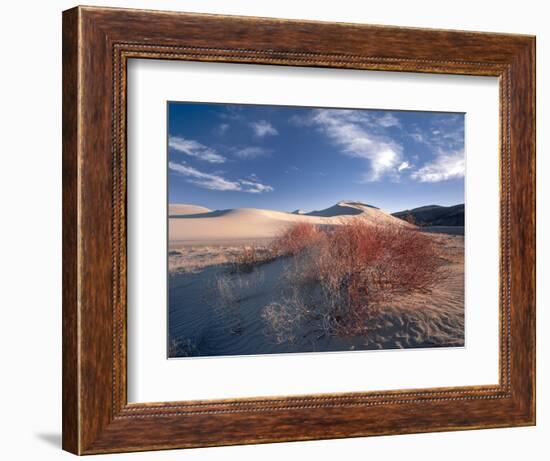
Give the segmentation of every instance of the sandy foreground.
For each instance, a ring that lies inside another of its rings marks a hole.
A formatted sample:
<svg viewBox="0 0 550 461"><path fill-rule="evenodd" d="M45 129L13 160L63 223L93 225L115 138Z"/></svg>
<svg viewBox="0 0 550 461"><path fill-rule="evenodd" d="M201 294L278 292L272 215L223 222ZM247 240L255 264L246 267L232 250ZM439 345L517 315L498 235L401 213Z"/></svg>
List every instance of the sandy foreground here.
<svg viewBox="0 0 550 461"><path fill-rule="evenodd" d="M409 225L378 209L351 202L341 202L333 207L307 215L248 209L213 211L188 206L170 207L169 287L170 297L169 331L171 343L176 345L170 356L235 355L340 350L389 349L419 347L464 346L464 237L460 235L430 234L435 243L448 275L443 282L428 293L409 294L393 300L373 322L373 332L367 337L337 338L316 336L307 338L300 344L278 344L265 335L261 317L263 307L277 298L285 288L282 280L288 261L278 261L262 266L251 274L234 275L228 268L247 247L266 248L275 236L294 223L303 221L321 225L336 225L357 217L373 221L380 225ZM220 308L213 289L222 279L233 292L232 315L225 307Z"/></svg>

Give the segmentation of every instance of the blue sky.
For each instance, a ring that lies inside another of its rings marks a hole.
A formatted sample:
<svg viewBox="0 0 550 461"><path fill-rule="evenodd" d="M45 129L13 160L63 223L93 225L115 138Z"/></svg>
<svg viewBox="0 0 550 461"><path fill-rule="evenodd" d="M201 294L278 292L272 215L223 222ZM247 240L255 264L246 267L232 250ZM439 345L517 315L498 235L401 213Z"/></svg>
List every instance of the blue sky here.
<svg viewBox="0 0 550 461"><path fill-rule="evenodd" d="M364 202L392 212L429 204L452 205L464 202L464 115L454 113L248 105L168 102L168 203L183 203L200 205L213 209L244 208L261 208L285 211L323 209L341 200L354 200Z"/></svg>

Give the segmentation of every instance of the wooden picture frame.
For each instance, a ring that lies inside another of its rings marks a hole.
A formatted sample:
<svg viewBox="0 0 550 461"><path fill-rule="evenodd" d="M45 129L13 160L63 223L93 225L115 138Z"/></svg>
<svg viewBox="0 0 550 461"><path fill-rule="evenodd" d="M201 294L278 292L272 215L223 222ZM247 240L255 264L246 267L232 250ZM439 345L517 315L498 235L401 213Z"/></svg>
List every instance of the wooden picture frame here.
<svg viewBox="0 0 550 461"><path fill-rule="evenodd" d="M76 454L86 454L393 434L534 425L535 421L535 38L531 36L300 21L87 7L76 7L63 13L63 449ZM496 76L500 83L500 154L501 166L500 239L500 381L498 385L321 395L142 404L127 403L126 390L126 88L126 62L132 58L207 61L450 74Z"/></svg>

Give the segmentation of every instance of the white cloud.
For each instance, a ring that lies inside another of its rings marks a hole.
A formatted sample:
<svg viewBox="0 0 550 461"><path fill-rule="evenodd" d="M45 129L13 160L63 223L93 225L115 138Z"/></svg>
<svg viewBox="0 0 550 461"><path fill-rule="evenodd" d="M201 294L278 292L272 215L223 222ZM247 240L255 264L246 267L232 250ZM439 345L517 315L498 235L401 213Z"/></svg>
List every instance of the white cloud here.
<svg viewBox="0 0 550 461"><path fill-rule="evenodd" d="M366 159L369 163L370 168L364 176L366 181L376 181L385 178L396 181L408 170L410 179L422 182L437 182L464 176L465 167L463 150L464 136L464 128L459 116L453 117L447 116L434 119L429 128L421 130L417 128L412 132L399 131L398 138L387 129L393 127L403 128L398 118L390 113L355 110L333 109L314 109L308 115L291 117L289 121L297 126L315 126L340 148L340 152L349 156ZM433 158L417 170L415 165L419 162L418 155L405 155L402 140L405 136L412 138L415 142L426 146Z"/></svg>
<svg viewBox="0 0 550 461"><path fill-rule="evenodd" d="M390 113L386 113L381 117L377 118L377 123L381 126L386 128L391 127L399 127L400 125L399 119Z"/></svg>
<svg viewBox="0 0 550 461"><path fill-rule="evenodd" d="M245 192L252 193L257 193L270 192L274 190L272 186L262 184L262 183L250 180L240 180L241 185L245 187L246 188Z"/></svg>
<svg viewBox="0 0 550 461"><path fill-rule="evenodd" d="M219 174L206 173L198 170L188 165L174 162L169 162L169 169L180 174L188 178L188 182L207 189L222 191L239 191L249 193L257 193L270 192L274 190L272 186L262 184L255 175L250 177L249 179L232 181L225 178Z"/></svg>
<svg viewBox="0 0 550 461"><path fill-rule="evenodd" d="M412 166L408 161L404 161L399 165L398 170L400 172L404 170L411 169L412 167Z"/></svg>
<svg viewBox="0 0 550 461"><path fill-rule="evenodd" d="M253 122L250 124L254 132L257 137L264 137L270 135L278 135L278 132L273 125L268 122L264 120L261 120L257 122Z"/></svg>
<svg viewBox="0 0 550 461"><path fill-rule="evenodd" d="M465 167L464 150L452 152L442 152L441 150L434 160L411 174L411 178L423 182L438 182L451 179L464 177L465 171Z"/></svg>
<svg viewBox="0 0 550 461"><path fill-rule="evenodd" d="M173 162L169 162L169 169L187 177L192 178L188 181L190 182L208 189L225 191L230 190L240 190L240 184L237 182L228 180L219 175L211 174L202 172L190 166L183 164Z"/></svg>
<svg viewBox="0 0 550 461"><path fill-rule="evenodd" d="M376 181L385 176L398 177L398 166L403 163L402 154L402 146L386 136L372 129L372 120L365 114L358 111L350 110L318 109L313 112L308 124L314 124L331 139L333 143L340 147L342 152L347 155L368 160L370 164L370 170L365 176L366 181Z"/></svg>
<svg viewBox="0 0 550 461"><path fill-rule="evenodd" d="M426 162L422 167L411 173L410 178L422 182L438 182L456 178L464 177L465 172L464 149L464 132L463 115L453 115L435 116L430 122L431 127L425 129L421 131L417 129L415 132L409 134L416 142L425 145L433 156L432 160Z"/></svg>
<svg viewBox="0 0 550 461"><path fill-rule="evenodd" d="M188 155L210 163L223 163L227 160L223 156L217 153L216 150L206 146L197 141L178 136L170 136L168 142L170 148Z"/></svg>
<svg viewBox="0 0 550 461"><path fill-rule="evenodd" d="M426 144L437 150L456 151L463 149L464 143L464 118L463 114L446 114L438 117L436 116L432 122L432 127L430 131L426 132Z"/></svg>
<svg viewBox="0 0 550 461"><path fill-rule="evenodd" d="M236 151L236 156L243 159L251 159L266 156L270 154L270 150L261 147L251 146L240 149Z"/></svg>

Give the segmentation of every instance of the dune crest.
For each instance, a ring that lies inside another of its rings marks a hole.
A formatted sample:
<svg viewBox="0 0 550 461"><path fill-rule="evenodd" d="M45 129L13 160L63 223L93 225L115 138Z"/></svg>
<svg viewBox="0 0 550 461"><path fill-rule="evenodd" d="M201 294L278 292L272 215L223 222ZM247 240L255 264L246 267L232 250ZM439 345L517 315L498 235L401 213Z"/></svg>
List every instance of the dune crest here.
<svg viewBox="0 0 550 461"><path fill-rule="evenodd" d="M190 215L201 214L211 212L211 210L205 207L195 205L181 204L169 204L168 209L168 213L169 217L174 217L186 215Z"/></svg>
<svg viewBox="0 0 550 461"><path fill-rule="evenodd" d="M170 204L169 209L169 236L170 242L200 242L233 241L251 239L266 239L273 238L295 223L304 222L317 225L340 225L352 219L365 219L377 225L386 225L409 226L411 225L373 206L353 201L341 201L327 209L301 214L251 208L241 208L211 211L201 206L181 204Z"/></svg>
<svg viewBox="0 0 550 461"><path fill-rule="evenodd" d="M351 201L341 201L334 205L334 206L321 210L316 210L305 214L309 216L330 217L340 216L355 215L359 215L367 212L373 209L381 211L377 208L372 206L361 202Z"/></svg>

